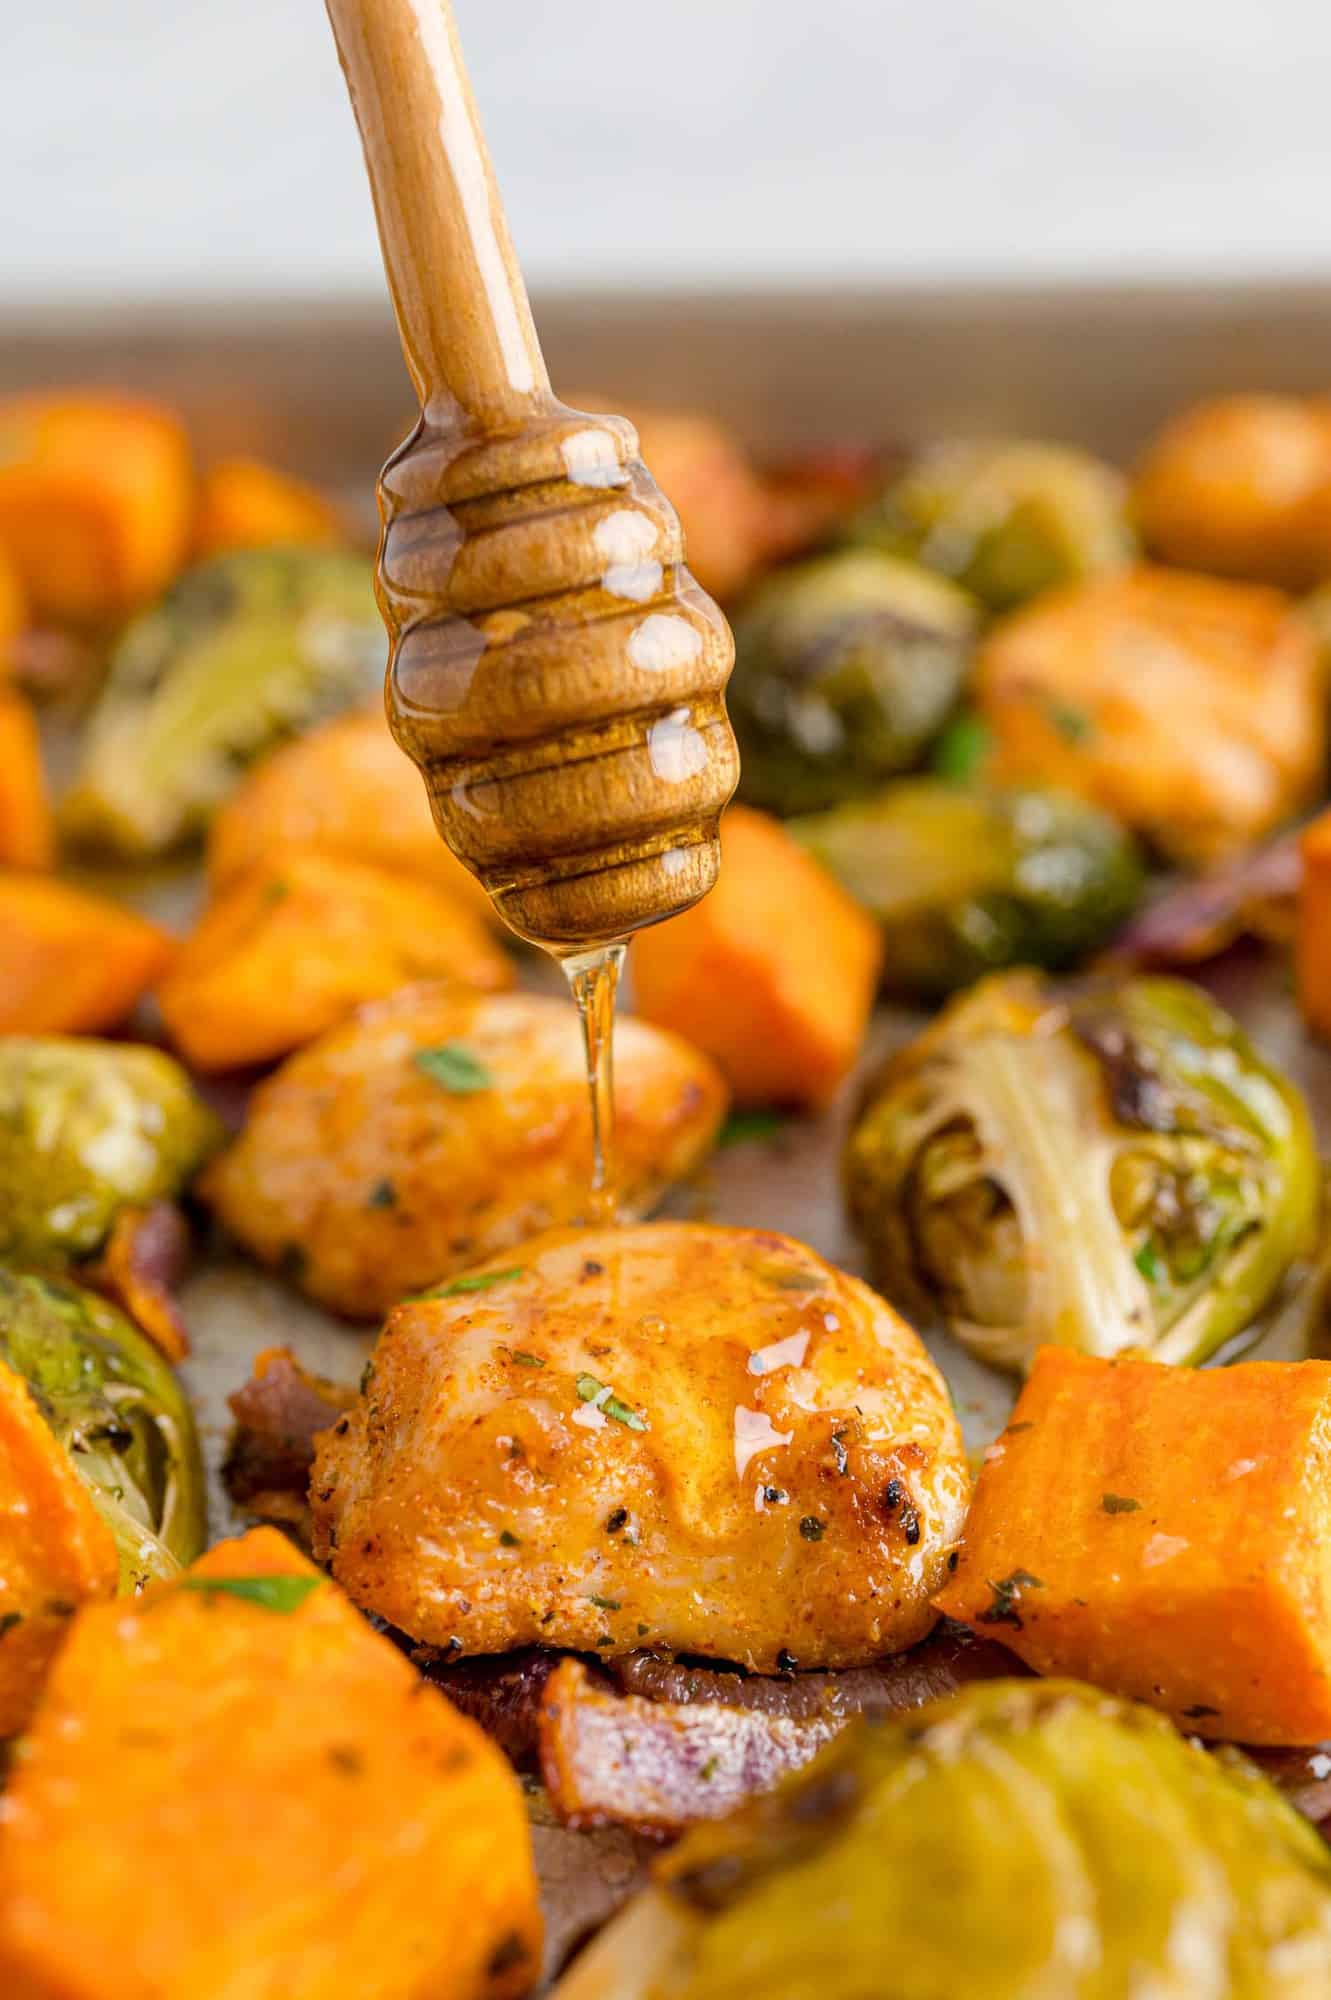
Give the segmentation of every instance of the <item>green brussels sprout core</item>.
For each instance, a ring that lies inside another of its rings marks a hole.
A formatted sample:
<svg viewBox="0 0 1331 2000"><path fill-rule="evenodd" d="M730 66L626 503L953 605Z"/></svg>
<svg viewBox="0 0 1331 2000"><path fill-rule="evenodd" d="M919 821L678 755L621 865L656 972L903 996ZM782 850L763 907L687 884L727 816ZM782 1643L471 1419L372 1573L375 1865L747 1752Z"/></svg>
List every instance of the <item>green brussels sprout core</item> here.
<svg viewBox="0 0 1331 2000"><path fill-rule="evenodd" d="M817 810L872 791L883 779L917 765L963 691L978 620L976 608L964 594L918 567L865 550L845 550L780 570L759 586L735 617L736 664L728 690L728 708L741 750L740 796L747 802L781 813Z"/></svg>
<svg viewBox="0 0 1331 2000"><path fill-rule="evenodd" d="M1144 869L1134 841L1115 821L1094 807L1058 794L987 787L970 789L938 779L900 780L862 803L791 821L791 831L878 921L884 932L884 981L894 991L919 998L939 998L989 973L1018 963L1065 968L1102 944L1130 914L1140 895Z"/></svg>
<svg viewBox="0 0 1331 2000"><path fill-rule="evenodd" d="M857 518L851 530L855 541L911 558L962 584L995 613L1012 608L1047 588L1127 564L1134 555L1134 541L1128 524L1125 482L1113 468L1089 455L1066 447L1019 441L945 443L920 455Z"/></svg>
<svg viewBox="0 0 1331 2000"><path fill-rule="evenodd" d="M1320 1215L1319 1169L1309 1114L1296 1088L1260 1058L1237 1024L1196 987L1166 978L1126 980L1052 992L1029 972L989 979L953 1004L912 1046L891 1059L871 1086L847 1147L847 1199L884 1291L917 1312L937 1311L968 1348L1004 1367L1024 1370L1041 1343L1063 1344L1100 1356L1133 1350L1170 1363L1199 1363L1246 1329L1279 1287L1292 1261L1311 1250Z"/></svg>
<svg viewBox="0 0 1331 2000"><path fill-rule="evenodd" d="M1228 1994L1306 1992L1293 1961L1312 1962L1331 1980L1331 1856L1313 1829L1256 1774L1236 1773L1150 1712L1068 1683L997 1683L977 1687L897 1723L848 1731L788 1785L728 1824L687 1840L668 1866L677 1893L711 1912L684 1994L704 2000L746 1989L777 2000L812 1994L891 1993L910 2000L981 1991L991 2000L1030 1995Z"/></svg>
<svg viewBox="0 0 1331 2000"><path fill-rule="evenodd" d="M0 1359L26 1380L38 1405L114 1535L121 1560L121 1591L135 1590L151 1578L169 1575L201 1553L206 1533L204 1473L191 1409L168 1363L123 1315L101 1298L70 1283L0 1270Z"/></svg>
<svg viewBox="0 0 1331 2000"><path fill-rule="evenodd" d="M89 721L81 770L62 810L65 831L84 844L136 857L161 853L201 829L250 761L279 741L356 702L370 699L381 686L387 649L373 594L372 564L357 553L293 547L242 551L214 558L185 573L160 606L144 613L127 627L114 652L105 689Z"/></svg>
<svg viewBox="0 0 1331 2000"><path fill-rule="evenodd" d="M733 2000L738 1993L787 2000L965 2000L1307 2000L1331 1989L1331 1853L1319 1834L1238 1752L1209 1753L1150 1710L1066 1681L985 1682L900 1717L852 1722L809 1765L725 1819L694 1828L657 1870L660 1881L590 1946L557 1991L557 2000Z"/></svg>
<svg viewBox="0 0 1331 2000"><path fill-rule="evenodd" d="M119 1209L173 1196L222 1137L221 1128L178 1063L157 1049L85 1038L7 1036L0 1039L0 1258L56 1266L99 1248Z"/></svg>

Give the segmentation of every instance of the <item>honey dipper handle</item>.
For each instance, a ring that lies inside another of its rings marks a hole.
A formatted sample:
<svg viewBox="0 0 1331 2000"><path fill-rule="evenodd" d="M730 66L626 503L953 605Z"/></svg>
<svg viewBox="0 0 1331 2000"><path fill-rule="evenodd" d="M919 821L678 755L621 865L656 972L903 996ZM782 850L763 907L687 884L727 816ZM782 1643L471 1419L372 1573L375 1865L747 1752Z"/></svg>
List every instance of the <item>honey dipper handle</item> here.
<svg viewBox="0 0 1331 2000"><path fill-rule="evenodd" d="M520 423L550 402L550 385L460 49L451 0L327 0L327 7L362 138L383 253L406 363L425 415L439 427L495 432Z"/></svg>

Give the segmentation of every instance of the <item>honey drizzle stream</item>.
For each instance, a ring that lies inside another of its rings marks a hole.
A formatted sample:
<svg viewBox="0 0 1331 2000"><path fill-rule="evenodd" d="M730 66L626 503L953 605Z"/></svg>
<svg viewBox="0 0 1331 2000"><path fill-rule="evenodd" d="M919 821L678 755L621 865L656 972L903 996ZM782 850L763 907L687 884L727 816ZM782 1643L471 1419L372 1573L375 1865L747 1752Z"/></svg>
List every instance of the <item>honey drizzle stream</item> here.
<svg viewBox="0 0 1331 2000"><path fill-rule="evenodd" d="M623 940L578 953L561 955L560 961L578 1009L583 1035L590 1100L593 1153L593 1167L588 1220L595 1225L614 1221L616 1212L617 1174L613 1072L613 1032L616 994L628 944Z"/></svg>

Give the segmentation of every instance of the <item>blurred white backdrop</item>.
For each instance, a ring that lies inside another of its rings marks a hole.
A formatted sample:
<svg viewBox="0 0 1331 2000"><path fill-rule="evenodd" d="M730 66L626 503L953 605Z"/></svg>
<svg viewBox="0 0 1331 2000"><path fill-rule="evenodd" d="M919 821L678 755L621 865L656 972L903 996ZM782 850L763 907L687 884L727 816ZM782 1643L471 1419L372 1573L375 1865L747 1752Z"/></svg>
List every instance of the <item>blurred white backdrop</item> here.
<svg viewBox="0 0 1331 2000"><path fill-rule="evenodd" d="M926 7L882 0L526 0L457 0L465 44L524 261L543 284L619 276L714 281L815 276L1331 273L1331 6L1318 0L938 0ZM376 247L353 128L320 0L64 0L43 10L0 0L0 299L370 288L379 283Z"/></svg>

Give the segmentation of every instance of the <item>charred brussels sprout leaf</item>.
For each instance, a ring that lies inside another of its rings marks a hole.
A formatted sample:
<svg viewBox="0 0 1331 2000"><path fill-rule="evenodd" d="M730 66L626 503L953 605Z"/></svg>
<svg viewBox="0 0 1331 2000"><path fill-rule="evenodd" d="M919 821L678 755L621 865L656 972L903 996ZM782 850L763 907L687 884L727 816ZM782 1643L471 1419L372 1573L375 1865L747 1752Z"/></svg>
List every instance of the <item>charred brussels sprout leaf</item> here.
<svg viewBox="0 0 1331 2000"><path fill-rule="evenodd" d="M728 708L741 750L741 796L751 803L782 813L816 810L869 792L885 778L917 765L963 691L977 622L977 610L964 594L918 567L865 550L847 550L781 570L759 586L735 618L736 664L728 690Z"/></svg>
<svg viewBox="0 0 1331 2000"><path fill-rule="evenodd" d="M790 829L883 926L885 982L898 993L926 998L943 996L991 971L1022 963L1054 969L1069 966L1101 944L1131 912L1141 892L1143 866L1134 843L1115 821L1093 807L1060 795L1031 790L965 789L940 780L920 779L896 782L865 802L793 821Z"/></svg>
<svg viewBox="0 0 1331 2000"><path fill-rule="evenodd" d="M1111 467L1077 450L1038 443L997 441L944 444L919 456L859 515L852 530L856 541L912 558L962 584L993 611L1007 610L1052 586L1123 565L1133 557L1133 539L1127 523L1125 483Z"/></svg>
<svg viewBox="0 0 1331 2000"><path fill-rule="evenodd" d="M1317 1832L1247 1763L1190 1744L1156 1713L1069 1682L1000 1681L977 1686L899 1719L853 1722L809 1766L728 1818L693 1830L662 1864L663 1887L593 1945L560 1999L732 2000L740 1992L775 2000L858 2000L891 1994L893 2000L1033 2000L1298 2000L1331 1989L1331 1856Z"/></svg>
<svg viewBox="0 0 1331 2000"><path fill-rule="evenodd" d="M1296 1088L1260 1058L1235 1022L1199 990L1183 982L1146 977L1052 992L1030 973L990 979L956 1002L872 1082L846 1152L847 1196L885 1292L921 1312L938 1309L964 1344L998 1365L1023 1370L1045 1342L1103 1356L1134 1350L1164 1363L1197 1364L1247 1327L1315 1237L1320 1207L1319 1169L1309 1115Z"/></svg>
<svg viewBox="0 0 1331 2000"><path fill-rule="evenodd" d="M0 1037L0 1256L12 1261L56 1265L97 1250L120 1208L173 1196L221 1137L221 1129L175 1060L151 1048L79 1038Z"/></svg>
<svg viewBox="0 0 1331 2000"><path fill-rule="evenodd" d="M170 1367L144 1336L108 1302L70 1283L0 1270L0 1359L25 1378L48 1424L65 1449L115 1538L120 1557L122 1591L138 1588L145 1580L170 1574L202 1552L206 1530L204 1477L191 1409Z"/></svg>
<svg viewBox="0 0 1331 2000"><path fill-rule="evenodd" d="M339 710L372 696L382 680L386 644L373 597L371 564L355 553L293 548L243 551L213 559L187 572L161 604L130 623L116 647L105 689L90 720L81 770L63 809L67 832L86 844L132 856L159 854L201 829L248 763L278 741Z"/></svg>

